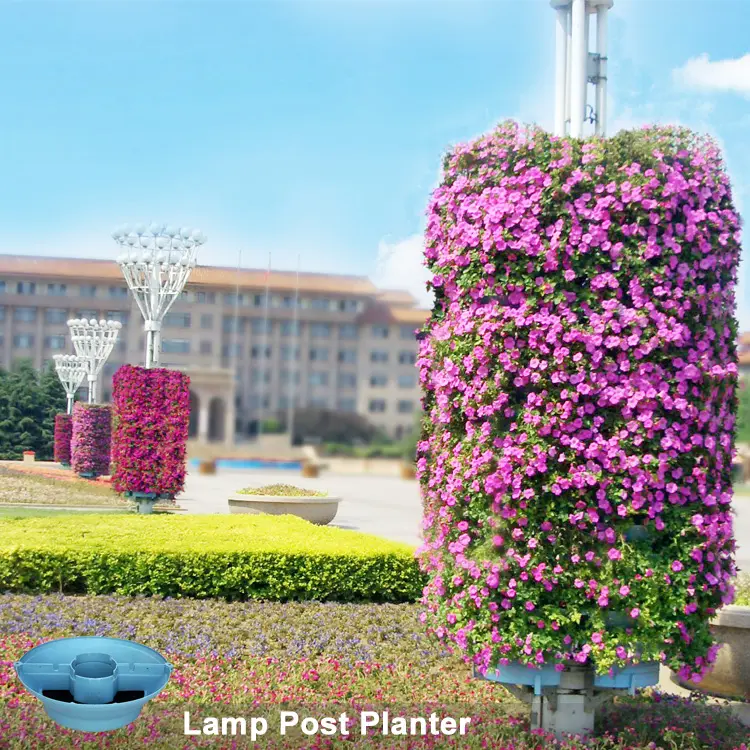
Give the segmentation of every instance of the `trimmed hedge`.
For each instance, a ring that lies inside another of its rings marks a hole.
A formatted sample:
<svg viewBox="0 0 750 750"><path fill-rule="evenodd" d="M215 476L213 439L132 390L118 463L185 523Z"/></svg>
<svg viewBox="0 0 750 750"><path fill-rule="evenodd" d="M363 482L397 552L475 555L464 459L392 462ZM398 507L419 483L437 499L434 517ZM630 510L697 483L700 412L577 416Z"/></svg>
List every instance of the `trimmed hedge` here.
<svg viewBox="0 0 750 750"><path fill-rule="evenodd" d="M62 413L55 416L54 431L54 460L60 464L70 465L71 461L71 447L73 424L72 414Z"/></svg>
<svg viewBox="0 0 750 750"><path fill-rule="evenodd" d="M90 475L94 477L109 474L110 466L110 456L112 413L111 406L76 402L73 409L71 448L71 463L73 471L82 475Z"/></svg>
<svg viewBox="0 0 750 750"><path fill-rule="evenodd" d="M286 600L325 600L360 602L405 602L418 600L424 582L410 546L351 531L317 526L292 516L154 516L93 514L89 515L0 520L0 590L31 593L57 592L206 598Z"/></svg>
<svg viewBox="0 0 750 750"><path fill-rule="evenodd" d="M474 142L456 147L445 159L443 178L428 208L425 254L436 302L422 340L418 362L426 412L417 465L424 496L426 548L421 561L431 580L425 592L428 627L483 671L497 664L591 664L600 672L639 661L660 660L686 679L700 680L719 651L708 626L714 612L733 599L734 555L731 466L737 403L735 288L740 257L740 221L719 150L713 142L684 129L655 127L586 141L553 137L539 129L507 123Z"/></svg>
<svg viewBox="0 0 750 750"><path fill-rule="evenodd" d="M189 377L181 372L160 368L153 369L124 365L113 376L114 427L112 439L113 489L118 492L141 492L174 497L183 490L186 470L185 464L190 414Z"/></svg>

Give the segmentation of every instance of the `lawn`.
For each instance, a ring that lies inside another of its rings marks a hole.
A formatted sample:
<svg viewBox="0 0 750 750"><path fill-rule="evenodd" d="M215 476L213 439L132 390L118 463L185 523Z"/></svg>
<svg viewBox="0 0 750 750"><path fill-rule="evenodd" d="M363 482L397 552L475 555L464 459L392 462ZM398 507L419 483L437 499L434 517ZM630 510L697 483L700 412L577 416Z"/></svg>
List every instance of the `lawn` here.
<svg viewBox="0 0 750 750"><path fill-rule="evenodd" d="M249 739L233 744L229 739L183 736L184 711L190 711L193 725L202 716L270 716L271 729L259 748L376 747L388 748L479 747L519 750L555 747L553 739L528 733L526 708L498 686L471 678L466 664L446 653L423 632L417 605L397 605L196 601L143 598L0 595L0 748L114 748L251 747ZM58 728L47 719L40 705L19 686L11 663L38 642L73 635L103 635L132 639L160 650L176 668L166 690L147 706L140 721L108 735L87 735ZM602 750L650 748L734 750L747 736L747 730L723 708L656 695L621 701L601 713L596 740L586 746ZM272 721L281 708L303 711L309 716L356 715L360 710L389 711L392 716L441 715L472 717L470 734L460 739L408 738L385 737L374 744L355 737L349 740L279 738Z"/></svg>
<svg viewBox="0 0 750 750"><path fill-rule="evenodd" d="M128 504L107 485L91 482L81 479L63 480L43 477L15 470L0 465L0 506L21 504L40 505L72 506L77 507L102 506L127 508Z"/></svg>

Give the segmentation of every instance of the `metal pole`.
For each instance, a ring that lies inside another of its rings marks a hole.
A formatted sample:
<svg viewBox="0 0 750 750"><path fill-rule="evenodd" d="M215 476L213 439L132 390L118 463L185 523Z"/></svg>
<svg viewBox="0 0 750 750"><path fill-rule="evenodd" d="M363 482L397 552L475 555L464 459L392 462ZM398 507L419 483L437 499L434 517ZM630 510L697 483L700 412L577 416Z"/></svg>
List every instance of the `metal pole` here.
<svg viewBox="0 0 750 750"><path fill-rule="evenodd" d="M295 411L296 389L295 376L298 371L294 357L294 353L299 344L299 286L300 264L300 257L298 254L294 303L293 324L293 336L292 357L290 369L289 399L287 415L287 429L289 434L290 446L294 444L294 417Z"/></svg>
<svg viewBox="0 0 750 750"><path fill-rule="evenodd" d="M264 404L265 388L266 358L266 353L268 342L268 329L270 298L270 283L271 261L271 255L269 252L268 268L266 276L266 280L264 306L262 356L261 358L264 363L259 388L259 410L258 433L258 438L262 438L263 426L263 420L265 413Z"/></svg>
<svg viewBox="0 0 750 750"><path fill-rule="evenodd" d="M568 21L569 9L564 7L557 7L556 46L555 123L555 135L562 137L565 133L567 88L568 36Z"/></svg>
<svg viewBox="0 0 750 750"><path fill-rule="evenodd" d="M597 50L599 57L599 74L597 86L597 132L602 137L606 136L607 116L607 16L608 8L605 6L599 6L597 10Z"/></svg>
<svg viewBox="0 0 750 750"><path fill-rule="evenodd" d="M67 393L67 414L72 414L73 408L74 399L74 395L69 393L68 395Z"/></svg>
<svg viewBox="0 0 750 750"><path fill-rule="evenodd" d="M572 0L572 9L571 13L572 29L571 40L572 44L571 65L571 94L570 135L575 138L581 138L583 134L583 121L585 113L586 91L587 41L585 37L587 12L585 0Z"/></svg>

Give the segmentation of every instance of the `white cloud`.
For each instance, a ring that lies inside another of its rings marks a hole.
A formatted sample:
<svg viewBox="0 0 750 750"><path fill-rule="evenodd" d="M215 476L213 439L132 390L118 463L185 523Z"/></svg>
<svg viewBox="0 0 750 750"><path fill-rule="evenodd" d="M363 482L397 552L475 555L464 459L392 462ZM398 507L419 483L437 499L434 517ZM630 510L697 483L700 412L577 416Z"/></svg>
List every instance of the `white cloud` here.
<svg viewBox="0 0 750 750"><path fill-rule="evenodd" d="M433 303L432 293L427 291L426 284L430 277L428 270L423 264L424 242L422 234L416 234L394 243L384 239L379 244L376 270L373 277L374 283L383 288L402 289L410 292L419 302L423 307L431 307Z"/></svg>
<svg viewBox="0 0 750 750"><path fill-rule="evenodd" d="M687 61L682 67L673 71L674 80L679 84L700 90L739 93L750 97L750 53L739 58L711 61L706 53Z"/></svg>

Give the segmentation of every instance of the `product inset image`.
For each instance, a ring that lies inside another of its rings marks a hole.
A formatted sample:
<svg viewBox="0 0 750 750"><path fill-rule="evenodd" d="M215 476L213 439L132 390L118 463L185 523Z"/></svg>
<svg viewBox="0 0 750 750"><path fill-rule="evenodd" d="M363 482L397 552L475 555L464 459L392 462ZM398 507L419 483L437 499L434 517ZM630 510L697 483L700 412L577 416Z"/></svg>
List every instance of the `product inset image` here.
<svg viewBox="0 0 750 750"><path fill-rule="evenodd" d="M168 682L173 667L159 653L145 646L130 641L104 637L78 637L55 640L42 644L28 651L14 666L23 686L41 700L48 716L60 726L90 732L110 731L127 725L136 719L147 702L158 695Z"/></svg>

